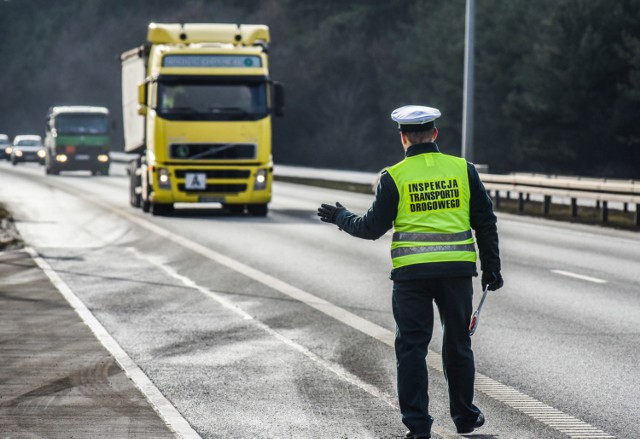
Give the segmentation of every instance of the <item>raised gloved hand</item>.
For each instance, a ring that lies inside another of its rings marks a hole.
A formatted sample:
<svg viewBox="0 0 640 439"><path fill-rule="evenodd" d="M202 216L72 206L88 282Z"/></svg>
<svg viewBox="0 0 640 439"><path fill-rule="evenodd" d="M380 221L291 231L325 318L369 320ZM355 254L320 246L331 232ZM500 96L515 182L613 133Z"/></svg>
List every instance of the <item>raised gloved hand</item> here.
<svg viewBox="0 0 640 439"><path fill-rule="evenodd" d="M327 204L323 204L318 208L318 212L317 214L323 222L336 224L336 220L339 213L345 210L345 207L338 202L337 201L335 206Z"/></svg>
<svg viewBox="0 0 640 439"><path fill-rule="evenodd" d="M481 281L483 291L488 284L488 290L494 291L502 287L504 283L503 279L501 275L500 271L483 271Z"/></svg>

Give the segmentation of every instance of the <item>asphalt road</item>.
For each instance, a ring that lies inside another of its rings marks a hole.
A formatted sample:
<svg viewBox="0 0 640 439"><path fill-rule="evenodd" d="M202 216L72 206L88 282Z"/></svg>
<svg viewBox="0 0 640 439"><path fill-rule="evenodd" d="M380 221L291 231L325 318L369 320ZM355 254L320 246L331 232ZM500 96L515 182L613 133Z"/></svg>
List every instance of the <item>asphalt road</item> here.
<svg viewBox="0 0 640 439"><path fill-rule="evenodd" d="M47 177L39 165L14 166L0 162L0 200L11 209L23 238L53 269L200 436L206 438L396 438L404 433L395 401L395 364L391 345L394 327L390 306L389 255L390 235L373 242L355 239L318 220L314 212L320 203L338 201L357 213L366 211L372 196L276 182L268 218L232 216L214 206L185 207L170 217L154 217L129 207L124 168L116 164L110 177L92 177L83 171ZM477 402L489 419L475 438L640 438L640 375L638 346L640 339L640 236L635 233L499 215L505 288L489 295L474 342L479 380ZM431 408L438 437L456 437L448 413L444 379L439 369L440 334L436 328L430 361Z"/></svg>

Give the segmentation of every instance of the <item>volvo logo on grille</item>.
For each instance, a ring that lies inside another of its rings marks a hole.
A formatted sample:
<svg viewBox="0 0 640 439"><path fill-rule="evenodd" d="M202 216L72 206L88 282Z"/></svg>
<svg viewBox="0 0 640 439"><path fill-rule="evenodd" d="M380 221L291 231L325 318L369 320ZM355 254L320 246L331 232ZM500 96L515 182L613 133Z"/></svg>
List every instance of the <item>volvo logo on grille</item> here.
<svg viewBox="0 0 640 439"><path fill-rule="evenodd" d="M187 145L181 144L180 145L176 145L175 152L176 156L180 158L185 158L189 156L189 148Z"/></svg>

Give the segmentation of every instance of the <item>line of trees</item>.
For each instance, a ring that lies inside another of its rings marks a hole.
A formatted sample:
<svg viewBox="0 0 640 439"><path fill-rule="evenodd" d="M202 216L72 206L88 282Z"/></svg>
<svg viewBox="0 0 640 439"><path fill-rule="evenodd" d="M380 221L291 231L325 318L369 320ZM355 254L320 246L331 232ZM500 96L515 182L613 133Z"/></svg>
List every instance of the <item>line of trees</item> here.
<svg viewBox="0 0 640 439"><path fill-rule="evenodd" d="M208 22L263 23L271 26L271 69L273 78L286 83L287 109L285 118L276 120L274 134L276 163L375 171L402 158L398 135L389 114L396 107L412 102L441 108L439 145L445 153L460 154L461 132L465 0L185 0L149 0L142 2L119 0L1 0L0 5L0 132L11 134L42 131L48 106L64 104L105 105L120 122L120 53L144 42L148 22ZM492 172L522 171L640 179L640 62L640 0L476 0L475 160L489 166ZM121 148L122 134L114 135L114 149Z"/></svg>

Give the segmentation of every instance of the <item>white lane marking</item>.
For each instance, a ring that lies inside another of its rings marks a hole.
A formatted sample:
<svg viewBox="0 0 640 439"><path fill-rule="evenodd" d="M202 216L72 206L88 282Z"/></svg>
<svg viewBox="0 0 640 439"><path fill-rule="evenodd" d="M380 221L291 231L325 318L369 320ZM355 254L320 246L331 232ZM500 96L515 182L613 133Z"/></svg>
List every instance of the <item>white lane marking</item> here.
<svg viewBox="0 0 640 439"><path fill-rule="evenodd" d="M572 439L592 438L615 439L615 436L610 435L601 430L596 428L585 422L541 402L536 399L485 376L476 372L476 378L475 389L536 420L560 432L565 434Z"/></svg>
<svg viewBox="0 0 640 439"><path fill-rule="evenodd" d="M141 226L181 245L211 260L234 270L328 315L333 317L346 325L358 330L392 347L394 346L395 335L390 331L374 323L355 315L344 309L269 275L181 236L141 218L122 212L128 217ZM528 406L501 400L504 395L516 395L526 398L534 404L536 408L550 409L562 415L562 419L575 420L588 429L589 434L597 434L599 438L615 438L590 425L570 416L512 388L476 372L476 389L535 419L556 430L565 433L571 438L576 439L585 435L577 436L569 429L551 424L536 413L526 410ZM429 349L427 360L428 365L434 369L443 372L441 355ZM432 431L444 437L460 437L433 423Z"/></svg>
<svg viewBox="0 0 640 439"><path fill-rule="evenodd" d="M53 269L33 248L27 247L25 249L83 321L91 330L102 344L118 362L126 374L141 391L172 432L185 439L201 439L201 437L175 408L162 394L146 375L126 353L90 311Z"/></svg>
<svg viewBox="0 0 640 439"><path fill-rule="evenodd" d="M62 186L62 190L73 193L82 198L133 222L148 230L191 250L211 260L236 271L322 312L333 317L337 320L374 338L392 347L394 346L394 334L390 331L351 313L335 305L262 272L161 227L141 217L134 215L112 205L71 188ZM558 431L568 435L572 439L592 438L615 439L615 437L570 416L510 387L476 372L476 389L497 400L533 418ZM589 429L587 434L577 434L568 429L552 425L544 417L550 410L557 414L563 419L574 420ZM427 357L427 364L434 369L443 372L441 355L430 350ZM528 406L519 406L515 403L509 402L508 398L502 401L505 396L515 396L526 399L535 405L533 410ZM451 433L445 429L433 424L432 431L446 438L454 438L461 437ZM544 413L539 414L541 408Z"/></svg>
<svg viewBox="0 0 640 439"><path fill-rule="evenodd" d="M245 311L234 304L219 293L198 284L191 279L178 273L172 268L159 260L151 256L143 254L136 249L130 247L127 249L140 259L145 261L161 269L171 277L179 281L187 287L194 289L217 302L225 308L235 313L245 320L250 320L259 328L318 364L328 370L332 372L340 378L349 383L358 387L372 396L381 400L393 408L398 410L398 404L395 398L381 391L374 386L363 381L336 363L326 360L297 343L281 334L262 322L256 319Z"/></svg>
<svg viewBox="0 0 640 439"><path fill-rule="evenodd" d="M567 271L561 270L550 270L551 272L562 275L579 279L591 282L603 284L608 282L607 281L602 279L597 278L579 274Z"/></svg>

